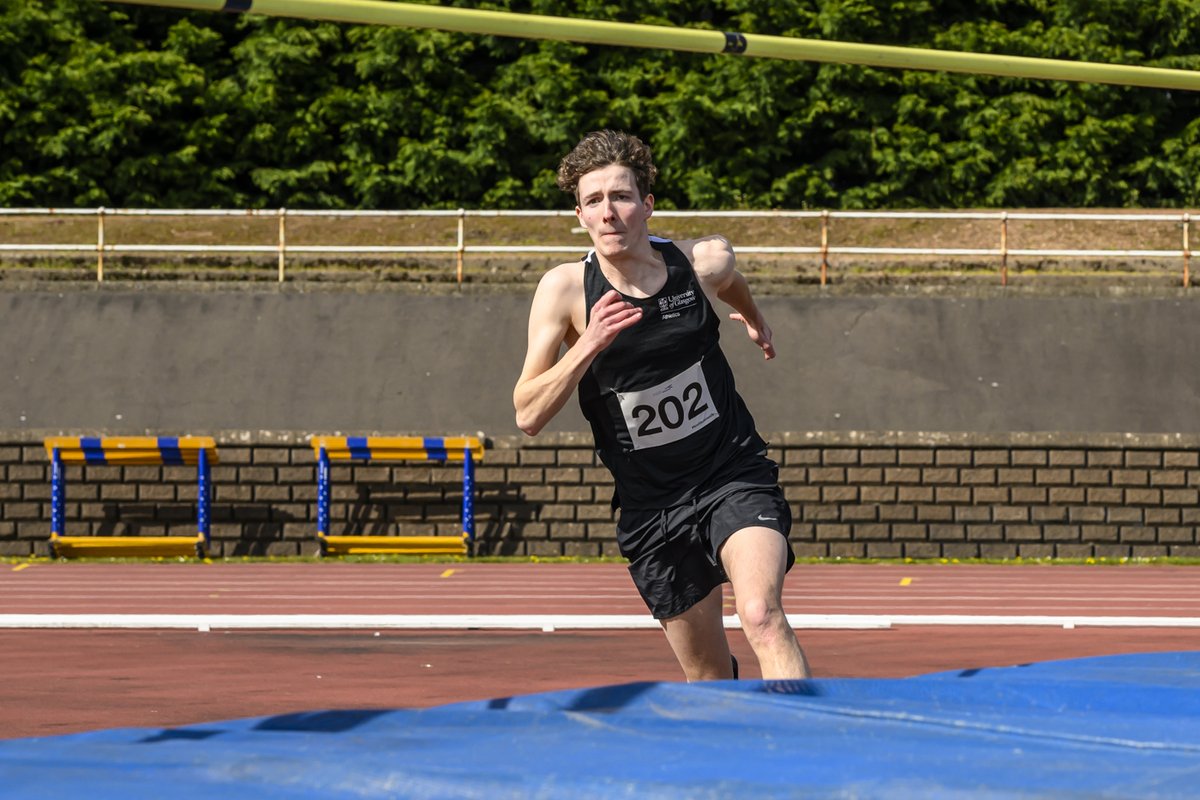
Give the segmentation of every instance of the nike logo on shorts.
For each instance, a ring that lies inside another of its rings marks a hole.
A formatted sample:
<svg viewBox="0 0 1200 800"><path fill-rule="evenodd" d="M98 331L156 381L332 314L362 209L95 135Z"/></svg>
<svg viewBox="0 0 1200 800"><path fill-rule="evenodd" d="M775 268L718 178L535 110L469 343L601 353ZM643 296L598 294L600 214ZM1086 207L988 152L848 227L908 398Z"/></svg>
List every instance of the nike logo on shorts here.
<svg viewBox="0 0 1200 800"><path fill-rule="evenodd" d="M760 514L756 517L760 521L777 521L779 518L771 517L767 517Z"/></svg>

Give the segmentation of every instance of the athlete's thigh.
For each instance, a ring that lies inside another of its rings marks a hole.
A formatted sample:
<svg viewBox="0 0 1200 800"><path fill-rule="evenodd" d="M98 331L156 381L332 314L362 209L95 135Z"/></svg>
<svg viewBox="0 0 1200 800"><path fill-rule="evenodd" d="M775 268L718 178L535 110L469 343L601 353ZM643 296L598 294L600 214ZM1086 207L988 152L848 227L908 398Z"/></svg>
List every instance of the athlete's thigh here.
<svg viewBox="0 0 1200 800"><path fill-rule="evenodd" d="M791 510L778 486L753 486L740 488L723 499L711 512L710 533L722 566L739 597L751 589L759 592L781 587L784 575L795 562L787 536L791 526Z"/></svg>
<svg viewBox="0 0 1200 800"><path fill-rule="evenodd" d="M747 527L735 532L727 538L720 552L723 567L731 582L735 595L740 601L755 597L777 600L781 596L784 577L792 559L788 558L790 549L787 539L774 529L762 527Z"/></svg>

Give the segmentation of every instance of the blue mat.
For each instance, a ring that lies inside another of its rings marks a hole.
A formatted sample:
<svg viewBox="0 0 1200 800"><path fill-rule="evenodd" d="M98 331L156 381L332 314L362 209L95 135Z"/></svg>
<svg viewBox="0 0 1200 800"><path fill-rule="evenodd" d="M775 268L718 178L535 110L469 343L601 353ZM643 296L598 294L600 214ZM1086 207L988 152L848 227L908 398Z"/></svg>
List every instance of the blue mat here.
<svg viewBox="0 0 1200 800"><path fill-rule="evenodd" d="M1200 794L1200 652L1110 657L938 674L899 680L833 679L793 682L642 683L457 704L422 710L326 711L202 724L176 729L120 729L49 738L0 741L0 795L23 798L304 798L308 800L363 797L470 798L692 798L964 796L1194 797Z"/></svg>

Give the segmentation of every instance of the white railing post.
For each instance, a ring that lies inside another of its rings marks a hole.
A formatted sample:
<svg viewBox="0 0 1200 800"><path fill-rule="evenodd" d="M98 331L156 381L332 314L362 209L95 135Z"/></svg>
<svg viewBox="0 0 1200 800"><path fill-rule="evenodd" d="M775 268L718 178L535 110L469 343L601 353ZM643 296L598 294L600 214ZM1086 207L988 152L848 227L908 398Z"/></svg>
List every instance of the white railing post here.
<svg viewBox="0 0 1200 800"><path fill-rule="evenodd" d="M1184 263L1183 270L1183 286L1187 288L1190 284L1190 214L1185 212L1183 215L1183 259Z"/></svg>
<svg viewBox="0 0 1200 800"><path fill-rule="evenodd" d="M1007 286L1008 280L1007 260L1008 254L1008 247L1007 243L1008 235L1008 216L1007 212L1002 212L1000 223L1001 278L1001 282L1002 286Z"/></svg>
<svg viewBox="0 0 1200 800"><path fill-rule="evenodd" d="M457 282L460 286L463 281L464 253L465 253L465 220L466 212L464 208L458 208L457 229Z"/></svg>
<svg viewBox="0 0 1200 800"><path fill-rule="evenodd" d="M829 245L828 238L829 216L829 212L827 209L822 211L821 215L820 238L820 254L821 258L820 271L820 285L825 287L827 280L828 259Z"/></svg>
<svg viewBox="0 0 1200 800"><path fill-rule="evenodd" d="M282 207L278 209L278 282L281 283L285 282L285 263L286 241L286 228L285 224L286 216L286 209Z"/></svg>
<svg viewBox="0 0 1200 800"><path fill-rule="evenodd" d="M99 207L97 217L97 268L96 272L97 278L97 282L103 282L104 260L104 225L105 207Z"/></svg>

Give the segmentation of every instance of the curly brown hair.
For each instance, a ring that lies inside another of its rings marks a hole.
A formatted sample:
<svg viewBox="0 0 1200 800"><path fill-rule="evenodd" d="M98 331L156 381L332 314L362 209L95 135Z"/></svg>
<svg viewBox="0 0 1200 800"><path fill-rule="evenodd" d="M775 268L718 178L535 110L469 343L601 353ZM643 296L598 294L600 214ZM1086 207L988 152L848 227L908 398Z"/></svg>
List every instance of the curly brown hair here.
<svg viewBox="0 0 1200 800"><path fill-rule="evenodd" d="M557 184L563 191L577 194L579 180L585 174L614 164L630 168L634 174L639 193L644 197L650 194L657 174L650 149L641 139L631 134L606 129L588 133L580 141L561 161L557 173Z"/></svg>

